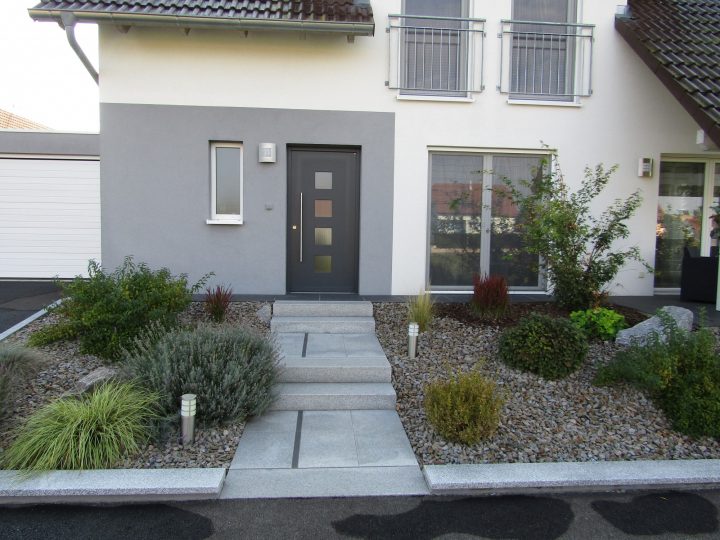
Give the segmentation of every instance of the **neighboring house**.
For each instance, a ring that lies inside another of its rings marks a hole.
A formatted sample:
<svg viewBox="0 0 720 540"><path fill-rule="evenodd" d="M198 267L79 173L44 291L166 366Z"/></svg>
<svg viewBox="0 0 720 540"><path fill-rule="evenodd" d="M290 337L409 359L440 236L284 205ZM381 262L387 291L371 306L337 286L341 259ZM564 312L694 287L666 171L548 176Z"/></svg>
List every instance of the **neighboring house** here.
<svg viewBox="0 0 720 540"><path fill-rule="evenodd" d="M0 109L0 129L31 130L49 131L50 128L26 118L9 112L4 110Z"/></svg>
<svg viewBox="0 0 720 540"><path fill-rule="evenodd" d="M375 0L256 1L44 0L29 12L35 20L61 21L69 33L76 21L99 24L103 265L113 268L126 255L196 277L210 270L238 293L357 292L362 295L415 294L421 289L468 291L473 272L505 274L514 290L543 291L546 287L525 256L508 261L504 254L519 243L513 225L516 212L493 191L505 177L516 183L529 179L554 150L568 184L577 187L587 164L620 165L598 207L640 189L644 203L630 223L630 240L658 270L654 277L637 264L621 271L614 292L644 296L678 287L679 254L683 242L693 241L707 254L711 247L709 215L720 185L717 119L717 81L717 2L637 1L618 7L618 0ZM638 169L645 158L647 173Z"/></svg>

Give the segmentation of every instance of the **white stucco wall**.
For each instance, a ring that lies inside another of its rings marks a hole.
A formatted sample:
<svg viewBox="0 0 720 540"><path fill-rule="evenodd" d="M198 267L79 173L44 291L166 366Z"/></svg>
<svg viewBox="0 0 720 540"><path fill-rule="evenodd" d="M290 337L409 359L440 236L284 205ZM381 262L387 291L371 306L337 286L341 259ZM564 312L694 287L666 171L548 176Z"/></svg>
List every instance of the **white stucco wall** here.
<svg viewBox="0 0 720 540"><path fill-rule="evenodd" d="M511 1L475 2L474 17L487 19L484 61L485 90L469 103L397 100L397 93L386 88L388 49L386 29L388 13L400 13L401 0L373 1L377 27L374 38L359 37L349 44L343 36L284 33L213 31L154 30L134 28L126 35L109 26L100 30L101 102L396 112L396 147L394 209L393 294L415 294L425 283L427 255L428 147L451 147L471 149L540 149L543 143L558 150L562 169L571 186L579 181L585 166L600 163L620 165L604 202L641 190L645 203L632 221L630 243L639 245L646 260L653 265L660 154L703 154L694 142L697 126L613 28L617 0L582 0L582 22L595 24L593 96L583 99L580 107L509 104L506 96L497 92L500 65L500 20L510 18ZM616 294L652 294L653 279L637 266L623 270L617 280ZM637 162L640 157L655 158L655 173L652 179L637 178Z"/></svg>

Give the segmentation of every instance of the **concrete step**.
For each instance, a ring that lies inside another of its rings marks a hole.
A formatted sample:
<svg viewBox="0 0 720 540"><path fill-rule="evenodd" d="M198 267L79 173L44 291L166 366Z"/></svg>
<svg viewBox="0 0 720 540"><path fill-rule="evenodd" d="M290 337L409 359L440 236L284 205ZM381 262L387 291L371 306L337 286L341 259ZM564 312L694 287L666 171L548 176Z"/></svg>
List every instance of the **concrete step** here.
<svg viewBox="0 0 720 540"><path fill-rule="evenodd" d="M377 409L395 409L396 395L394 389L390 383L278 383L275 388L277 398L269 410L354 410Z"/></svg>
<svg viewBox="0 0 720 540"><path fill-rule="evenodd" d="M306 317L274 316L271 320L271 331L279 333L307 333L330 334L352 334L375 333L375 322L373 316L351 317L331 316L327 317L317 316Z"/></svg>
<svg viewBox="0 0 720 540"><path fill-rule="evenodd" d="M281 360L281 373L278 380L285 383L387 383L391 382L391 367L387 359L383 357L356 357L352 358L342 357L335 358L287 357Z"/></svg>
<svg viewBox="0 0 720 540"><path fill-rule="evenodd" d="M273 305L273 316L286 317L373 317L373 308L371 302L353 301L276 301Z"/></svg>

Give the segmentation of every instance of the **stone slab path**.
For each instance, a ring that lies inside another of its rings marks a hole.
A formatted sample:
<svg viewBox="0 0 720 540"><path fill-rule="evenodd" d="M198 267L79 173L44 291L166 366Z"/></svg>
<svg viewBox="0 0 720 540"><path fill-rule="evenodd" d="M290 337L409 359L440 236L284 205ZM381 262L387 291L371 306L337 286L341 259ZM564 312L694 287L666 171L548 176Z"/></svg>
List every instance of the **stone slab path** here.
<svg viewBox="0 0 720 540"><path fill-rule="evenodd" d="M276 302L272 311L294 319L287 332L276 323L276 339L283 369L277 388L278 398L272 410L247 424L227 476L221 498L305 497L336 496L417 495L429 493L425 481L395 408L395 394L391 384L390 366L374 333L367 331L369 303L355 302ZM338 327L333 324L333 316L340 320ZM359 318L359 325L353 326L353 317ZM306 332L291 331L298 328L313 330Z"/></svg>

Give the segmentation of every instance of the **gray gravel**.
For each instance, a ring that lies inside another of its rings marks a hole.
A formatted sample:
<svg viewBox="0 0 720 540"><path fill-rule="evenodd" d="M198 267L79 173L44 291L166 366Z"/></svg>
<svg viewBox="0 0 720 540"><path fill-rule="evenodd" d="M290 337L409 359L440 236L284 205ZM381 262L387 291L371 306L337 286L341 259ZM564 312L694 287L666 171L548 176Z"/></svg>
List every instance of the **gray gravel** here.
<svg viewBox="0 0 720 540"><path fill-rule="evenodd" d="M25 385L14 405L14 409L6 420L0 423L0 454L14 440L13 429L19 426L34 411L72 389L80 379L103 364L102 360L94 356L80 354L77 342L60 342L39 348L46 356L46 362L36 376ZM196 438L194 446L186 448L178 443L178 433L163 444L150 445L142 450L138 455L128 458L117 464L117 468L176 468L199 467L229 467L245 424L236 424L217 428L196 430ZM226 322L245 326L265 335L269 334L269 325L257 317L256 311L265 304L257 302L237 302L231 304ZM55 319L50 315L39 319L10 337L7 341L24 343L30 334L40 328L53 323ZM201 302L193 302L180 317L181 323L190 324L207 319Z"/></svg>
<svg viewBox="0 0 720 540"><path fill-rule="evenodd" d="M392 366L394 384L398 397L397 408L416 455L422 464L496 463L529 462L707 458L720 458L720 441L708 438L694 440L673 431L663 414L643 394L629 387L601 388L593 386L591 382L599 366L610 361L616 346L610 343L592 343L585 366L567 379L553 382L509 368L497 359L497 340L501 329L492 326L472 327L449 318L436 318L430 331L420 336L418 358L411 360L406 357L406 308L403 304L379 303L374 305L378 337ZM450 371L466 371L477 369L496 382L507 398L498 432L489 440L470 447L447 442L428 424L423 407L423 387L427 382L447 377Z"/></svg>

